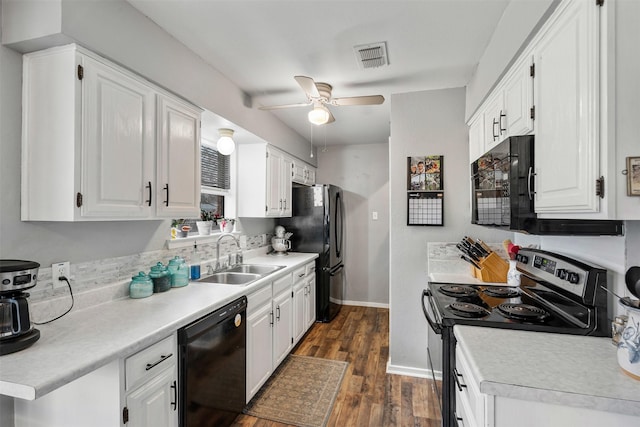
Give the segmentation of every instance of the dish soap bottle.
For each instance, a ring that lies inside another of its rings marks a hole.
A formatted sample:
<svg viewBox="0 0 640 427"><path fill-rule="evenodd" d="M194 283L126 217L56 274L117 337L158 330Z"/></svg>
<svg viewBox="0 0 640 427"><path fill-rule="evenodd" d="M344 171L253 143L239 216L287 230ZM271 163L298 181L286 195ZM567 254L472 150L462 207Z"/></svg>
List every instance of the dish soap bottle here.
<svg viewBox="0 0 640 427"><path fill-rule="evenodd" d="M197 241L194 244L194 249L191 257L190 264L190 279L195 280L200 279L201 272L200 271L200 266L201 262L199 253L197 249Z"/></svg>

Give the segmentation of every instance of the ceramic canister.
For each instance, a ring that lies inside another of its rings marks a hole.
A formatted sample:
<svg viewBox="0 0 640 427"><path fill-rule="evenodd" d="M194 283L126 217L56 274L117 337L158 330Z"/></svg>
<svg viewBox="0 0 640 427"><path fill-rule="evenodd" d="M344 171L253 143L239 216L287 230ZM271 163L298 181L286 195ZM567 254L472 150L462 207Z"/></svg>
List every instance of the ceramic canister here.
<svg viewBox="0 0 640 427"><path fill-rule="evenodd" d="M627 311L628 318L626 326L623 331L618 344L617 356L619 365L626 374L640 381L640 308L629 307L628 305L620 303Z"/></svg>

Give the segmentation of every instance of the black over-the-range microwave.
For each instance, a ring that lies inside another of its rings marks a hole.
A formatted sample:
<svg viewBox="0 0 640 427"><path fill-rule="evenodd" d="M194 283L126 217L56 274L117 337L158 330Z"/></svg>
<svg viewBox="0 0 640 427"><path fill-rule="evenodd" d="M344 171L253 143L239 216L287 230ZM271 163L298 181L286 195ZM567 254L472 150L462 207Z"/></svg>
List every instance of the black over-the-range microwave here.
<svg viewBox="0 0 640 427"><path fill-rule="evenodd" d="M534 135L509 137L493 148L471 164L472 190L472 223L487 226L498 227L508 230L538 235L623 235L623 222L615 220L542 219L535 214L534 171Z"/></svg>

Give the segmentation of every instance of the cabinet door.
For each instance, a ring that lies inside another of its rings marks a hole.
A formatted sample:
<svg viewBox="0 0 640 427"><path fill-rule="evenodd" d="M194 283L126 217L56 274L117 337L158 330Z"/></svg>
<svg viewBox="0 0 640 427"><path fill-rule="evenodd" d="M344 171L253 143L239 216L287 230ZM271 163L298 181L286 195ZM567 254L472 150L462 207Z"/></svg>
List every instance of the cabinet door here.
<svg viewBox="0 0 640 427"><path fill-rule="evenodd" d="M148 86L113 68L88 57L84 57L84 72L82 98L83 107L82 116L82 182L81 191L83 198L80 214L84 217L128 218L144 218L153 215L150 199L149 188L153 179L155 151L154 130L154 91Z"/></svg>
<svg viewBox="0 0 640 427"><path fill-rule="evenodd" d="M312 167L308 167L306 170L307 174L306 184L309 185L314 185L316 181L316 169Z"/></svg>
<svg viewBox="0 0 640 427"><path fill-rule="evenodd" d="M281 166L283 159L283 155L279 151L267 148L267 157L266 180L267 184L266 193L266 216L279 217L283 207L283 198L281 192L281 187L282 175Z"/></svg>
<svg viewBox="0 0 640 427"><path fill-rule="evenodd" d="M306 180L306 170L305 166L301 163L297 162L294 162L293 182L299 183L301 184L305 184Z"/></svg>
<svg viewBox="0 0 640 427"><path fill-rule="evenodd" d="M126 396L126 404L128 409L129 419L127 426L132 427L178 427L177 394L177 366L173 365L131 393Z"/></svg>
<svg viewBox="0 0 640 427"><path fill-rule="evenodd" d="M307 278L306 285L306 311L305 309L306 317L306 331L312 326L316 319L316 277L315 273Z"/></svg>
<svg viewBox="0 0 640 427"><path fill-rule="evenodd" d="M477 117L470 123L469 132L469 162L472 163L485 153L485 146L484 117L483 113L479 113Z"/></svg>
<svg viewBox="0 0 640 427"><path fill-rule="evenodd" d="M166 96L158 95L158 136L157 181L155 192L156 196L157 216L162 217L185 218L198 218L200 211L200 184L201 180L200 153L200 111L184 103Z"/></svg>
<svg viewBox="0 0 640 427"><path fill-rule="evenodd" d="M506 122L507 136L524 135L528 134L532 132L534 123L531 113L531 109L533 106L533 78L531 75L531 56L525 55L515 66L510 77L506 80L503 91L504 95L504 121Z"/></svg>
<svg viewBox="0 0 640 427"><path fill-rule="evenodd" d="M599 175L599 122L598 109L599 49L598 45L599 31L599 8L592 2L574 1L561 4L564 9L551 24L534 49L534 59L536 66L535 88L536 124L535 160L536 176L536 212L599 212L599 202L595 192L596 179Z"/></svg>
<svg viewBox="0 0 640 427"><path fill-rule="evenodd" d="M294 344L299 341L307 330L307 321L306 317L307 305L307 300L306 295L307 291L306 280L301 280L295 284L293 290L293 332Z"/></svg>
<svg viewBox="0 0 640 427"><path fill-rule="evenodd" d="M503 92L499 88L492 96L484 106L484 112L485 152L488 151L503 140L506 136L506 124L504 110Z"/></svg>
<svg viewBox="0 0 640 427"><path fill-rule="evenodd" d="M272 310L272 303L270 297L268 302L255 310L247 319L247 379L246 377L247 402L250 400L271 375L273 371L272 354L273 356L273 324L274 314Z"/></svg>
<svg viewBox="0 0 640 427"><path fill-rule="evenodd" d="M280 213L281 217L292 217L292 184L294 163L292 159L283 155L281 163L281 173L280 190L283 201L283 207Z"/></svg>
<svg viewBox="0 0 640 427"><path fill-rule="evenodd" d="M293 322L293 300L291 294L291 287L278 295L273 299L274 322L274 343L273 370L284 360L293 346L292 340L293 338L292 328Z"/></svg>

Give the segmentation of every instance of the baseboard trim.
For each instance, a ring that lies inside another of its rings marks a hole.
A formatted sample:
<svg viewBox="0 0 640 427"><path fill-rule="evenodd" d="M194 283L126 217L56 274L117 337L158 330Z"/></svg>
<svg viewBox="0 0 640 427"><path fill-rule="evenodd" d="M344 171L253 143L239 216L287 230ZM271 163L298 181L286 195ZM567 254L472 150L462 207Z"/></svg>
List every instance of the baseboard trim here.
<svg viewBox="0 0 640 427"><path fill-rule="evenodd" d="M335 301L336 303L341 305L358 306L366 307L379 308L384 308L388 309L389 308L389 304L372 302L352 301L347 300L344 300L340 301Z"/></svg>
<svg viewBox="0 0 640 427"><path fill-rule="evenodd" d="M417 368L397 365L392 365L388 360L386 370L386 374L392 374L408 376L422 378L433 379L430 369ZM441 381L442 379L442 371L434 371L435 379Z"/></svg>

